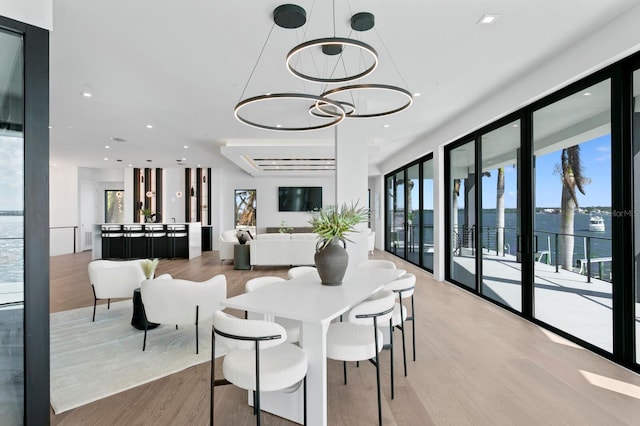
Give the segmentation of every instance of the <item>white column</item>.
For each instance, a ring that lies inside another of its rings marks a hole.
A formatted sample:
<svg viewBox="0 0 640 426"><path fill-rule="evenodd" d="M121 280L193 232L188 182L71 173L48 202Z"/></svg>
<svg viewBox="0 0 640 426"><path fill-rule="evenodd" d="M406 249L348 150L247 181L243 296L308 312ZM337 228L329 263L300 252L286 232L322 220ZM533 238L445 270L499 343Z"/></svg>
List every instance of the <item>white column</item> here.
<svg viewBox="0 0 640 426"><path fill-rule="evenodd" d="M334 128L334 134L336 161L336 179L335 183L336 205L341 206L344 202L348 205L357 201L359 207L367 207L368 163L368 146L365 138L354 136L354 132L346 132L348 124L344 122ZM354 242L347 242L347 251L349 255L349 268L350 268L367 259L367 222L357 226L359 232L349 234L348 238ZM348 137L342 135L349 133Z"/></svg>

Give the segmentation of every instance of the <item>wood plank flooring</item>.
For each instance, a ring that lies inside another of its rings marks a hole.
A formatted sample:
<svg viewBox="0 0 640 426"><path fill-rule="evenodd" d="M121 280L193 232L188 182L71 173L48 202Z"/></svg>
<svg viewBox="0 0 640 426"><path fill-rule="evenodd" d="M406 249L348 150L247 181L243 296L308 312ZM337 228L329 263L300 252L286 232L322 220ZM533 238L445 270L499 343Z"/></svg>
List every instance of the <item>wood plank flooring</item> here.
<svg viewBox="0 0 640 426"><path fill-rule="evenodd" d="M417 276L416 301L417 362L408 361L408 378L402 375L401 344L396 345L396 397L391 401L389 389L388 350L382 353L383 407L384 425L640 425L640 376L559 338L550 339L548 332L454 286L433 280L429 274L387 253L376 251L372 258L388 258ZM51 425L204 425L208 423L209 364L206 363L56 416L51 412ZM328 395L329 425L377 425L375 374L372 364L349 365L349 385L343 386L341 362L328 361ZM51 257L51 313L91 305L93 301L87 271L90 253ZM175 277L199 281L220 273L227 277L229 297L241 293L247 279L262 275L286 276L287 268L257 268L253 271L236 271L231 264L220 265L217 252L205 252L202 257L192 260L161 260L157 273L170 273ZM220 425L253 425L256 421L246 400L246 392L232 386L216 387L215 409L216 423ZM606 383L619 383L616 391L591 384L584 376L590 374ZM293 423L263 412L263 425L289 425ZM396 342L400 341L400 332L395 332Z"/></svg>

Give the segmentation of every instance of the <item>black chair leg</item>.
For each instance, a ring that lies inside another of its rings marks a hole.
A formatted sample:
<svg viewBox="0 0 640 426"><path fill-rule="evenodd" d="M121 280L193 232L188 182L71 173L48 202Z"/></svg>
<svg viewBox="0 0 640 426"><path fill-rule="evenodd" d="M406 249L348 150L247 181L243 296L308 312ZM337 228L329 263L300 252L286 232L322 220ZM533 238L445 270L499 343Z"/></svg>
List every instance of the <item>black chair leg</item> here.
<svg viewBox="0 0 640 426"><path fill-rule="evenodd" d="M110 309L110 297L108 300L108 309Z"/></svg>
<svg viewBox="0 0 640 426"><path fill-rule="evenodd" d="M415 330L415 312L414 301L414 297L412 294L411 299L412 315L411 315L410 319L412 323L413 343L413 359L414 363L416 361L416 357Z"/></svg>
<svg viewBox="0 0 640 426"><path fill-rule="evenodd" d="M146 346L147 330L147 323L145 322L144 336L143 343L143 349L141 350L145 351Z"/></svg>
<svg viewBox="0 0 640 426"><path fill-rule="evenodd" d="M405 378L407 375L407 370L406 353L405 332L405 320L403 316L402 315L401 326L402 339L403 353L404 372Z"/></svg>
<svg viewBox="0 0 640 426"><path fill-rule="evenodd" d="M210 425L212 426L214 425L213 410L214 399L215 367L215 333L212 327L212 339L211 352L210 375Z"/></svg>
<svg viewBox="0 0 640 426"><path fill-rule="evenodd" d="M95 288L92 283L91 288L92 286L92 290L94 297L94 302L93 315L92 322L95 322L95 317L96 309L97 299L95 291Z"/></svg>
<svg viewBox="0 0 640 426"><path fill-rule="evenodd" d="M307 426L307 387L306 374L303 380L303 405L304 403L303 410L303 425Z"/></svg>
<svg viewBox="0 0 640 426"><path fill-rule="evenodd" d="M343 361L343 368L344 384L347 385L347 368L346 363L347 362Z"/></svg>
<svg viewBox="0 0 640 426"><path fill-rule="evenodd" d="M390 364L391 384L391 398L393 401L394 397L394 354L393 335L393 331L394 329L392 324L392 320L390 318L389 322L390 340Z"/></svg>

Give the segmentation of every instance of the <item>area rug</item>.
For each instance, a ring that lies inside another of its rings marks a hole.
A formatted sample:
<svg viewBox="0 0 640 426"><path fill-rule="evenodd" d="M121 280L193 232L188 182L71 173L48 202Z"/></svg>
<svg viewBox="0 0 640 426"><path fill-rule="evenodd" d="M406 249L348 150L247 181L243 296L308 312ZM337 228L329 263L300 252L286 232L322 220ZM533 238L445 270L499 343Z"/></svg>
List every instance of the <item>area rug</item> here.
<svg viewBox="0 0 640 426"><path fill-rule="evenodd" d="M180 326L177 331L173 325L163 325L148 331L146 351L142 351L144 331L137 330L130 325L132 313L132 300L111 303L111 309L107 310L105 305L98 305L95 322L91 321L93 307L83 308L51 314L50 336L51 348L51 406L56 414L81 406L210 360L211 336L211 321L199 325L199 355L195 354L195 326Z"/></svg>

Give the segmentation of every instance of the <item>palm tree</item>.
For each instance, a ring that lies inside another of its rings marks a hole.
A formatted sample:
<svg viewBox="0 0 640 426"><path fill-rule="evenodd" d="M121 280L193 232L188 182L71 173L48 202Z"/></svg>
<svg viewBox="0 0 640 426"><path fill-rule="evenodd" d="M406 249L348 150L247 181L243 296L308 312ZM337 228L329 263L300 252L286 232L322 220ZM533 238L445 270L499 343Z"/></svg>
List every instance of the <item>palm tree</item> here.
<svg viewBox="0 0 640 426"><path fill-rule="evenodd" d="M497 255L504 255L504 233L505 219L504 196L505 189L504 174L504 168L498 168L497 184L496 209L496 217L497 239L496 243L497 245Z"/></svg>
<svg viewBox="0 0 640 426"><path fill-rule="evenodd" d="M558 256L558 263L563 269L570 270L572 269L574 245L574 218L575 210L578 206L578 202L576 189L584 195L585 193L583 185L589 183L589 180L582 175L582 167L580 157L580 147L577 145L562 149L561 157L561 179L562 183L561 216L561 223L559 240L560 246Z"/></svg>

